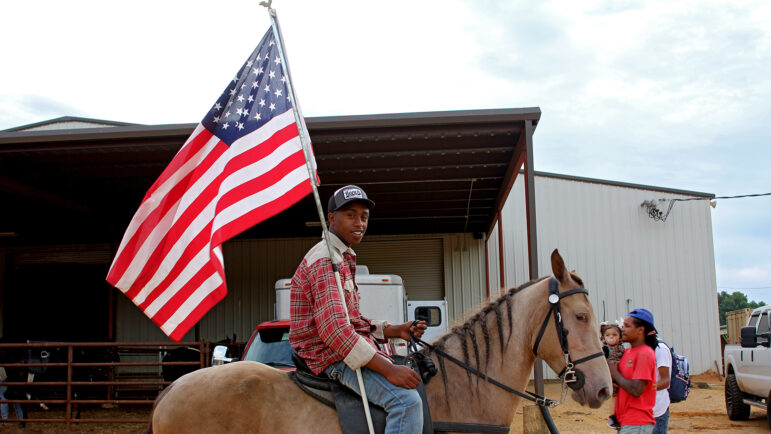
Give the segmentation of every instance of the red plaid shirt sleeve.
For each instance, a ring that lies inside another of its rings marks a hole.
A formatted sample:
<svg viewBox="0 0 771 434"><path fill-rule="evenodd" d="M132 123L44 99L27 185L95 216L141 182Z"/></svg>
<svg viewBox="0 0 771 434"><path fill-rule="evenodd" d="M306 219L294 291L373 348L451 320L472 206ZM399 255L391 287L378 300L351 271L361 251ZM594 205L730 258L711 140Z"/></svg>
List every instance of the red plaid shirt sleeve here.
<svg viewBox="0 0 771 434"><path fill-rule="evenodd" d="M323 257L310 264L304 259L294 276L292 282L290 309L291 313L290 342L295 351L304 359L311 370L317 374L333 363L343 360L353 368L357 368L369 362L376 352L376 338L372 334L379 334L378 338L382 338L382 330L386 323L370 320L360 314L358 292L354 281L355 269L355 258L346 252L338 267L346 298L344 305L339 295L331 263L328 257ZM347 306L350 322L346 321L344 306Z"/></svg>

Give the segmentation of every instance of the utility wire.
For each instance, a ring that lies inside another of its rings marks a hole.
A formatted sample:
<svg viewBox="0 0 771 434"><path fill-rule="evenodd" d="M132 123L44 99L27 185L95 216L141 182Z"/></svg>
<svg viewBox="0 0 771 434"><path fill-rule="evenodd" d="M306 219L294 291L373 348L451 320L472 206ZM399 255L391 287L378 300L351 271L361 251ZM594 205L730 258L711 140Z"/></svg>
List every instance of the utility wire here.
<svg viewBox="0 0 771 434"><path fill-rule="evenodd" d="M659 199L665 201L684 201L703 200L726 199L731 199L752 197L771 196L771 192L767 193L751 194L742 195L730 196L721 196L712 198L706 197L689 198Z"/></svg>
<svg viewBox="0 0 771 434"><path fill-rule="evenodd" d="M646 201L641 205L646 207L648 211L649 217L653 218L654 220L664 222L667 218L676 202L681 201L688 201L705 200L710 201L718 199L731 199L755 197L771 196L771 192L766 193L750 194L742 195L728 196L706 197L680 198L674 198L670 199L666 198L659 199L659 201L664 202L668 201L669 205L666 212L659 210L656 206L656 201Z"/></svg>
<svg viewBox="0 0 771 434"><path fill-rule="evenodd" d="M719 289L738 290L750 290L767 289L771 289L771 285L767 287L718 287Z"/></svg>

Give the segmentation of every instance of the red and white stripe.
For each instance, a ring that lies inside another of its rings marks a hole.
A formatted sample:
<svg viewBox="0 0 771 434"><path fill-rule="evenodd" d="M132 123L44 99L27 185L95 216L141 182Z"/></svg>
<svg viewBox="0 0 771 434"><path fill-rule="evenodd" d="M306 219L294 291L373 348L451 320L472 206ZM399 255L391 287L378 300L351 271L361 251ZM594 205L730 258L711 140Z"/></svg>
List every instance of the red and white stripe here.
<svg viewBox="0 0 771 434"><path fill-rule="evenodd" d="M312 190L293 112L290 110L275 117L260 128L227 146L200 124L148 192L126 231L106 280L123 292L172 339L178 342L194 324L227 294L221 244L241 232L279 213L309 194Z"/></svg>

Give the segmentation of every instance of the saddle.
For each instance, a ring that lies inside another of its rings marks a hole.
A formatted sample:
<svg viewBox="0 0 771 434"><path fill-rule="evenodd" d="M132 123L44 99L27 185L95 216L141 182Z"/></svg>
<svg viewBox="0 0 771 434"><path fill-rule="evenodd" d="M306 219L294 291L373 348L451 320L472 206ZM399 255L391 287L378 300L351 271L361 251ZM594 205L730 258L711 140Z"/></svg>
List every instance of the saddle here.
<svg viewBox="0 0 771 434"><path fill-rule="evenodd" d="M301 389L319 401L337 410L339 420L344 434L358 434L368 432L368 427L361 397L357 395L345 386L336 381L332 380L323 373L319 376L314 374L297 354L293 353L292 358L297 370L289 373L290 378ZM423 381L416 387L423 404L424 421L422 434L429 434L434 433ZM382 434L385 428L386 413L383 408L370 402L370 412L375 433ZM407 363L407 358L393 355L395 364L405 365L410 367L423 377L415 363Z"/></svg>

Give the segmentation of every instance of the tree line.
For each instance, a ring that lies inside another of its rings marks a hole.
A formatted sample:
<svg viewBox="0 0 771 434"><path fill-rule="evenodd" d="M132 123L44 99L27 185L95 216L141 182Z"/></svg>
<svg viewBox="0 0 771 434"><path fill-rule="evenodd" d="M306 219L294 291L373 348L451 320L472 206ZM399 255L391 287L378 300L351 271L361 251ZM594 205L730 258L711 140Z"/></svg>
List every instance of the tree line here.
<svg viewBox="0 0 771 434"><path fill-rule="evenodd" d="M725 291L721 291L718 295L718 301L720 320L720 325L726 325L726 312L747 308L755 309L755 308L766 305L766 303L762 301L758 302L754 301L749 301L745 293L737 291L730 294Z"/></svg>

